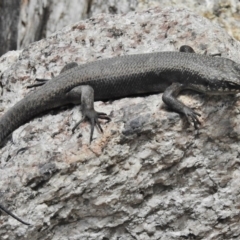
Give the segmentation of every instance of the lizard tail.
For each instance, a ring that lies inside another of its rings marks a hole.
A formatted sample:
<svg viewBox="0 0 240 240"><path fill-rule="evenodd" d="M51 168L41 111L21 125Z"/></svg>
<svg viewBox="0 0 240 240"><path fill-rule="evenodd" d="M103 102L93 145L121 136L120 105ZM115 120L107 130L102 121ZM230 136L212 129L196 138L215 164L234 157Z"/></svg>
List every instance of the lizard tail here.
<svg viewBox="0 0 240 240"><path fill-rule="evenodd" d="M16 129L44 111L50 109L51 104L45 101L41 101L40 99L42 98L36 98L36 93L32 93L20 101L7 111L0 119L0 145L2 145L4 141L7 137L9 135Z"/></svg>

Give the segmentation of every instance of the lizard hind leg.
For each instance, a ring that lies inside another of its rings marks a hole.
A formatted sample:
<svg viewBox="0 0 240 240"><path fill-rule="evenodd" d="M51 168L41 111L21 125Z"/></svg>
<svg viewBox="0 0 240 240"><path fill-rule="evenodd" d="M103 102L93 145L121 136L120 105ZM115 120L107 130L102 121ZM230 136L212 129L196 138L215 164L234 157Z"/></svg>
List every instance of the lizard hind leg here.
<svg viewBox="0 0 240 240"><path fill-rule="evenodd" d="M50 80L46 79L37 79L39 78L35 79L35 81L39 82L38 83L30 85L27 86L28 90L30 88L38 87L43 85L48 81Z"/></svg>
<svg viewBox="0 0 240 240"><path fill-rule="evenodd" d="M104 131L103 130L100 124L99 119L104 119L108 121L111 121L110 117L108 117L106 113L100 112L95 111L94 106L94 91L92 87L87 85L83 85L85 86L79 86L74 88L69 92L67 93L67 97L68 101L74 104L81 104L82 118L81 120L76 123L72 130L73 133L82 121L83 122L86 118L90 123L91 127L90 140L90 144L93 139L94 127L97 126L102 133Z"/></svg>
<svg viewBox="0 0 240 240"><path fill-rule="evenodd" d="M42 79L36 78L36 80L38 83L26 86L28 87L26 88L31 88L38 87L43 85L50 80L46 79ZM65 65L60 72L60 74L73 68L78 66L79 65L75 62L71 62L71 63ZM54 78L54 76L52 73L52 78Z"/></svg>
<svg viewBox="0 0 240 240"><path fill-rule="evenodd" d="M188 121L189 122L193 122L195 129L197 129L199 124L201 124L198 118L198 116L202 116L200 114L194 111L190 108L186 106L176 98L182 90L187 89L185 88L187 87L182 84L178 83L174 83L166 89L163 94L162 98L165 104L175 111L181 113L185 115Z"/></svg>

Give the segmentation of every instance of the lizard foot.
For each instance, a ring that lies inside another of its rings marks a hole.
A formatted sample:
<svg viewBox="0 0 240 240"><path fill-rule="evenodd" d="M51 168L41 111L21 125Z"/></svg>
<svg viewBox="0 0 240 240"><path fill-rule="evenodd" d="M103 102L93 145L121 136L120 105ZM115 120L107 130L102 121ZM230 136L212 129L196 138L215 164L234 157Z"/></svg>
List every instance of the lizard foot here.
<svg viewBox="0 0 240 240"><path fill-rule="evenodd" d="M93 138L94 127L95 125L99 128L102 133L103 131L103 130L98 119L104 119L108 122L112 119L106 115L108 114L102 112L98 112L93 109L87 109L89 110L85 110L83 114L83 118L78 122L76 124L73 128L72 130L73 134L74 132L81 122L82 122L86 119L90 121L91 127L90 140L90 144Z"/></svg>
<svg viewBox="0 0 240 240"><path fill-rule="evenodd" d="M202 115L194 111L190 108L186 107L183 112L184 112L185 115L189 123L193 122L195 130L196 129L198 129L198 125L201 125L201 123L198 118L199 115L199 117Z"/></svg>

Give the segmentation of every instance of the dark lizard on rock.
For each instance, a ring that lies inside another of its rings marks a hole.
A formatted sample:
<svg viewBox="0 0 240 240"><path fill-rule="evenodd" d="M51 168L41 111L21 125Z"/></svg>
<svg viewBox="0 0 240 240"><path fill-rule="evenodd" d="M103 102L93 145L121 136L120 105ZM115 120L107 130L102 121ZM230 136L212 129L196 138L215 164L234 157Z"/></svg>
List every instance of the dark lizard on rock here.
<svg viewBox="0 0 240 240"><path fill-rule="evenodd" d="M229 59L220 57L215 57L193 53L191 47L185 46L180 48L180 52L161 52L131 55L117 57L105 59L76 66L76 62L68 65L62 70L61 74L49 81L45 81L39 85L43 86L27 96L17 103L4 114L0 119L0 145L5 140L7 136L20 126L41 113L54 108L68 104L81 104L81 110L83 115L83 119L87 118L91 124L90 142L92 141L94 125L97 125L102 130L98 119L105 119L109 120L105 113L99 113L94 110L94 101L99 100L106 100L120 98L137 95L163 92L162 99L172 110L183 114L197 127L201 122L197 119L200 115L185 105L176 98L181 91L189 89L208 94L232 94L240 91L240 65Z"/></svg>
<svg viewBox="0 0 240 240"><path fill-rule="evenodd" d="M185 105L180 101L177 98L181 91L188 89L208 94L233 94L240 91L240 65L229 59L225 58L196 54L190 46L182 46L179 52L161 52L131 55L111 58L88 63L77 66L75 62L66 66L58 76L49 81L43 80L39 83L32 86L44 85L32 93L31 93L24 98L7 111L0 119L0 145L5 140L7 136L20 126L41 113L54 108L71 103L76 104L81 104L81 108L83 119L88 119L91 125L90 142L92 141L94 128L96 124L102 132L99 119L111 120L105 113L95 111L94 106L94 100L105 100L130 96L163 92L162 99L173 111L178 112L186 116L188 120L193 122L195 129L201 123L197 117L201 115ZM74 126L73 131L81 123L82 119Z"/></svg>

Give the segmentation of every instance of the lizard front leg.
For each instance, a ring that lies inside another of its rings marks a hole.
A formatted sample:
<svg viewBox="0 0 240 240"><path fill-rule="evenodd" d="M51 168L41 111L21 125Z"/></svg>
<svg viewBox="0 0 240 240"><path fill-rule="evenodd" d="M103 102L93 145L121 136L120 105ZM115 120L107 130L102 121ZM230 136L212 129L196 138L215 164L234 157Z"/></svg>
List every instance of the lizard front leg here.
<svg viewBox="0 0 240 240"><path fill-rule="evenodd" d="M178 83L174 83L166 89L163 94L162 98L165 104L169 106L172 109L177 112L184 114L187 118L189 122L193 122L195 129L197 129L199 124L201 124L198 118L198 116L202 116L198 113L197 113L190 108L186 106L176 98L182 90L187 89L185 88L187 87L182 84Z"/></svg>
<svg viewBox="0 0 240 240"><path fill-rule="evenodd" d="M102 133L104 131L103 130L100 124L99 119L104 119L110 121L110 117L108 117L106 113L100 112L95 111L94 106L94 91L92 87L87 85L83 85L85 86L79 86L74 88L70 91L68 92L66 98L67 96L68 101L74 104L81 104L81 109L83 116L81 120L75 124L75 125L72 130L74 132L77 127L78 127L80 123L86 119L90 121L91 128L90 139L90 144L93 138L94 127L96 124Z"/></svg>

